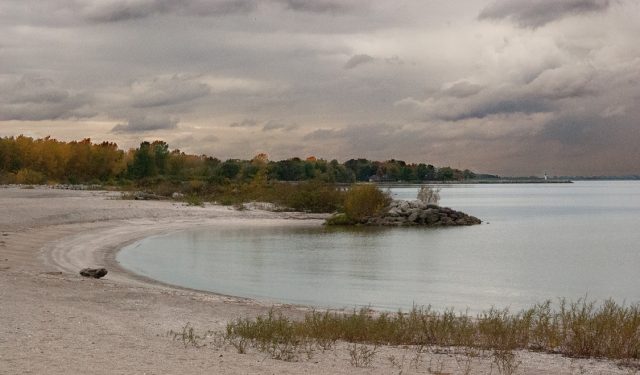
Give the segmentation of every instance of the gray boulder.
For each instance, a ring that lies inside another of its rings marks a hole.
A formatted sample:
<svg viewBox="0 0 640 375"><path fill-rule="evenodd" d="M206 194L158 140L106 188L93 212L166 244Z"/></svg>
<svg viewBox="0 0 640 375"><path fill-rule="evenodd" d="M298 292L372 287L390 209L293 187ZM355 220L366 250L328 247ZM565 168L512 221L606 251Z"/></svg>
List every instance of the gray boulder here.
<svg viewBox="0 0 640 375"><path fill-rule="evenodd" d="M410 205L408 201L402 201L399 206L402 211L407 211L410 207Z"/></svg>
<svg viewBox="0 0 640 375"><path fill-rule="evenodd" d="M388 216L390 216L395 217L400 215L401 213L400 209L399 209L396 207L392 207L388 212Z"/></svg>
<svg viewBox="0 0 640 375"><path fill-rule="evenodd" d="M428 214L425 219L425 223L429 225L431 224L435 224L439 220L439 216L436 214Z"/></svg>
<svg viewBox="0 0 640 375"><path fill-rule="evenodd" d="M414 211L408 217L408 221L410 222L414 222L418 221L419 215L419 213Z"/></svg>

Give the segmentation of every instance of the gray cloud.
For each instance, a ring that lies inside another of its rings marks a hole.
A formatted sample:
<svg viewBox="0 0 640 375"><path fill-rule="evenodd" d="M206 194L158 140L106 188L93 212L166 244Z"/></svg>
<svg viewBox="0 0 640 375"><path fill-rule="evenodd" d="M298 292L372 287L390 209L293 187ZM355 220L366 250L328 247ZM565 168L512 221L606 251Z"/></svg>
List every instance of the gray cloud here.
<svg viewBox="0 0 640 375"><path fill-rule="evenodd" d="M333 144L336 149L342 149L342 157L367 157L384 160L392 157L385 155L393 155L392 150L397 148L399 144L409 148L419 148L424 147L428 142L428 137L425 133L396 124L376 123L378 124L358 124L336 129L317 129L304 135L303 140L309 142L327 143Z"/></svg>
<svg viewBox="0 0 640 375"><path fill-rule="evenodd" d="M254 127L259 125L257 121L253 119L243 119L242 121L238 122L234 122L230 124L229 123L229 127L234 128L239 128Z"/></svg>
<svg viewBox="0 0 640 375"><path fill-rule="evenodd" d="M254 0L112 0L108 1L92 1L84 6L83 11L85 19L91 22L106 23L121 22L145 18L160 15L173 14L182 16L205 17L219 17L231 15L245 15L256 11L259 6L268 6L270 2L262 2ZM271 0L270 3L279 5L288 10L299 12L324 14L329 13L333 14L353 11L356 5L345 2L329 0ZM362 5L367 4L362 1Z"/></svg>
<svg viewBox="0 0 640 375"><path fill-rule="evenodd" d="M128 119L127 123L115 125L112 130L113 133L135 133L159 130L168 130L177 128L178 120L173 118L162 116L135 116Z"/></svg>
<svg viewBox="0 0 640 375"><path fill-rule="evenodd" d="M384 60L387 64L398 65L402 65L405 63L399 56L395 55L390 57L389 57Z"/></svg>
<svg viewBox="0 0 640 375"><path fill-rule="evenodd" d="M16 76L11 75L7 76L0 76L0 121L14 120L35 121L91 117L96 114L84 108L90 101L89 96L75 93L57 86L53 80L36 75L28 75Z"/></svg>
<svg viewBox="0 0 640 375"><path fill-rule="evenodd" d="M109 2L102 4L97 4L92 8L88 10L85 16L88 20L98 22L117 22L143 18L160 12L169 8L167 6L164 2L155 1L157 2L135 2L131 3L124 1L120 1L118 2Z"/></svg>
<svg viewBox="0 0 640 375"><path fill-rule="evenodd" d="M345 62L344 69L352 69L360 65L372 62L376 59L368 55L364 54L353 55L346 63Z"/></svg>
<svg viewBox="0 0 640 375"><path fill-rule="evenodd" d="M208 147L220 141L218 137L210 134L197 137L197 139L193 134L189 134L184 136L180 136L170 139L168 143L169 143L172 149L183 149L192 147L194 145L198 145Z"/></svg>
<svg viewBox="0 0 640 375"><path fill-rule="evenodd" d="M481 119L488 116L518 113L529 114L554 112L569 101L594 95L598 90L593 78L596 73L592 67L579 64L544 70L528 83L516 82L506 82L484 88L480 85L470 83L464 80L450 85L424 100L408 98L398 101L396 105L416 112L423 119L432 119L450 121L457 121L469 119Z"/></svg>
<svg viewBox="0 0 640 375"><path fill-rule="evenodd" d="M315 13L331 13L346 12L351 11L355 5L346 1L324 0L277 0L290 9L296 11ZM361 2L362 6L367 3Z"/></svg>
<svg viewBox="0 0 640 375"><path fill-rule="evenodd" d="M412 98L406 98L396 102L396 106L415 114L414 118L425 121L433 120L450 121L459 121L471 119L483 119L488 116L497 115L504 115L517 113L530 114L551 112L555 107L551 101L543 97L525 92L520 92L511 88L485 90L483 96L466 100L461 100L457 97L449 97L440 94L423 101Z"/></svg>
<svg viewBox="0 0 640 375"><path fill-rule="evenodd" d="M254 128L260 126L263 132L267 132L277 130L292 130L298 127L297 124L284 121L274 120L269 120L265 122L258 121L254 119L243 119L242 121L230 123L229 127L234 128Z"/></svg>
<svg viewBox="0 0 640 375"><path fill-rule="evenodd" d="M136 81L132 86L132 106L142 108L172 105L187 102L207 95L211 92L209 86L188 77L178 75L174 75L169 77L157 77L149 81Z"/></svg>
<svg viewBox="0 0 640 375"><path fill-rule="evenodd" d="M597 139L597 133L601 131L605 127L610 127L610 125L590 116L576 113L562 115L547 122L541 132L536 135L543 141L557 141L565 145L572 145L583 144L587 142L591 143Z"/></svg>
<svg viewBox="0 0 640 375"><path fill-rule="evenodd" d="M294 123L289 123L278 121L273 120L269 120L263 125L262 130L266 132L266 131L281 130L292 130L298 127L298 125Z"/></svg>
<svg viewBox="0 0 640 375"><path fill-rule="evenodd" d="M209 1L201 0L190 1L184 0L116 0L114 1L96 1L87 5L83 8L85 18L90 21L107 23L118 22L140 19L153 16L172 13L173 14L191 16L221 16L233 14L245 14L254 10L257 2L249 0L213 0Z"/></svg>
<svg viewBox="0 0 640 375"><path fill-rule="evenodd" d="M471 96L479 93L484 88L480 85L476 84L466 81L461 81L453 84L449 87L443 90L443 94L449 96L459 98L463 98Z"/></svg>
<svg viewBox="0 0 640 375"><path fill-rule="evenodd" d="M489 20L508 19L518 24L519 26L535 28L543 26L548 23L570 16L599 12L603 11L609 8L611 0L502 0L497 0L482 10L477 18L484 20Z"/></svg>
<svg viewBox="0 0 640 375"><path fill-rule="evenodd" d="M217 136L213 135L207 135L201 138L201 140L205 142L212 143L219 142L220 140Z"/></svg>

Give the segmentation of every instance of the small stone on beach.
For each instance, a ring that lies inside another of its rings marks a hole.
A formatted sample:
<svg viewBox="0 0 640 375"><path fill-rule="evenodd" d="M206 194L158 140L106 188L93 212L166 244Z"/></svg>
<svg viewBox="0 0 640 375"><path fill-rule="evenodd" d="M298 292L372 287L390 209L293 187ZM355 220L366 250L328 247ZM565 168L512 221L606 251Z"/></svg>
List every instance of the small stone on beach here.
<svg viewBox="0 0 640 375"><path fill-rule="evenodd" d="M109 272L104 268L85 268L80 271L80 275L87 277L94 278L98 279L103 277Z"/></svg>

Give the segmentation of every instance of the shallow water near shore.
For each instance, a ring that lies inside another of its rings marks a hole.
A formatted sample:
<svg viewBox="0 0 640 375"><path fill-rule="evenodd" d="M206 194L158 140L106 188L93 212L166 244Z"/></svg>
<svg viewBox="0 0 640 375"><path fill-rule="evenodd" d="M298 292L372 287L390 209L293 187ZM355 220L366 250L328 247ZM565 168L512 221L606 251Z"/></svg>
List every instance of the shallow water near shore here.
<svg viewBox="0 0 640 375"><path fill-rule="evenodd" d="M441 186L441 204L481 218L485 223L476 226L447 228L328 228L293 222L290 226L233 226L201 228L147 238L123 249L116 258L126 269L170 284L277 303L290 303L336 308L366 306L386 310L409 309L413 306L432 306L437 309L451 308L476 312L493 306L515 310L556 297L599 299L612 298L619 302L634 303L640 301L640 230L640 182L578 182L571 184L463 185ZM396 199L414 199L418 188L393 188L392 193Z"/></svg>

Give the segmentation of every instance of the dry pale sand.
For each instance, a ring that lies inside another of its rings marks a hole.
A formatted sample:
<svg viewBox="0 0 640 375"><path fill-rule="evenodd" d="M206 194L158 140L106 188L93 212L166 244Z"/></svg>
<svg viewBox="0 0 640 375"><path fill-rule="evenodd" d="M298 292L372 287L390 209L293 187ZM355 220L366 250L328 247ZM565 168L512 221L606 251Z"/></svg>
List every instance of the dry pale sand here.
<svg viewBox="0 0 640 375"><path fill-rule="evenodd" d="M371 366L357 369L351 365L349 351L344 342L328 352L315 352L312 358L294 362L275 360L254 350L241 355L231 346L186 347L166 336L170 330L180 330L189 322L197 331L222 330L230 319L265 313L273 304L172 287L134 275L119 267L115 259L115 252L126 244L149 235L201 225L320 225L319 217L258 211L237 211L220 206L190 207L171 202L119 200L117 193L20 188L0 188L0 374L353 374L463 373L468 364L472 366L471 374L499 374L490 358L467 358L440 350L420 354L413 348L379 348ZM523 351L517 353L520 374L627 374L633 373L608 361L569 358ZM106 266L110 273L102 280L85 279L78 275L79 269L88 266ZM277 309L292 317L301 316L307 309L299 306L275 305Z"/></svg>

